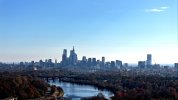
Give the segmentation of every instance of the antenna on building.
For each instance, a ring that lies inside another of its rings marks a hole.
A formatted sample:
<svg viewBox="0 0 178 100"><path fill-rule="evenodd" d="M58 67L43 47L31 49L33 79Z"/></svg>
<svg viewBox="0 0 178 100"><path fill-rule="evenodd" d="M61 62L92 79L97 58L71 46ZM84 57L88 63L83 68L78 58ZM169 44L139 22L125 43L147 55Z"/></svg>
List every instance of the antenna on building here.
<svg viewBox="0 0 178 100"><path fill-rule="evenodd" d="M75 51L74 46L73 47L73 51Z"/></svg>

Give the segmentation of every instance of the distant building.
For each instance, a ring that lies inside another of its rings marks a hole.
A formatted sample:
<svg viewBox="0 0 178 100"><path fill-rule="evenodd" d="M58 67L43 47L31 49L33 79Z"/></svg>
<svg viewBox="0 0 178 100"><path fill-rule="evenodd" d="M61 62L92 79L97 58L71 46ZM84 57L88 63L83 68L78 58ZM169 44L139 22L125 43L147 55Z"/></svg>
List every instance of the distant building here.
<svg viewBox="0 0 178 100"><path fill-rule="evenodd" d="M115 68L115 61L111 61L111 68Z"/></svg>
<svg viewBox="0 0 178 100"><path fill-rule="evenodd" d="M54 67L54 62L53 64L52 59L48 59L46 64L48 68L49 67Z"/></svg>
<svg viewBox="0 0 178 100"><path fill-rule="evenodd" d="M155 64L154 63L153 68L160 68L161 67L160 64Z"/></svg>
<svg viewBox="0 0 178 100"><path fill-rule="evenodd" d="M122 66L122 61L118 60L116 60L116 66L117 68L121 68Z"/></svg>
<svg viewBox="0 0 178 100"><path fill-rule="evenodd" d="M83 56L82 59L81 64L82 62L82 66L87 66L87 60L86 56Z"/></svg>
<svg viewBox="0 0 178 100"><path fill-rule="evenodd" d="M147 54L147 58L146 63L147 67L151 67L152 63L152 55L151 54Z"/></svg>
<svg viewBox="0 0 178 100"><path fill-rule="evenodd" d="M106 68L110 68L111 64L110 62L106 62L106 66L105 64Z"/></svg>
<svg viewBox="0 0 178 100"><path fill-rule="evenodd" d="M35 62L33 61L31 61L31 65L34 66Z"/></svg>
<svg viewBox="0 0 178 100"><path fill-rule="evenodd" d="M88 62L87 63L88 67L91 67L92 63L92 59L90 58L88 58Z"/></svg>
<svg viewBox="0 0 178 100"><path fill-rule="evenodd" d="M97 64L96 58L92 58L92 66L96 66Z"/></svg>
<svg viewBox="0 0 178 100"><path fill-rule="evenodd" d="M101 65L99 66L104 67L105 67L105 57L102 57Z"/></svg>
<svg viewBox="0 0 178 100"><path fill-rule="evenodd" d="M145 61L138 61L138 67L141 68L145 68L146 64Z"/></svg>
<svg viewBox="0 0 178 100"><path fill-rule="evenodd" d="M102 63L105 63L105 57L102 57Z"/></svg>
<svg viewBox="0 0 178 100"><path fill-rule="evenodd" d="M52 63L52 59L48 59L48 63Z"/></svg>
<svg viewBox="0 0 178 100"><path fill-rule="evenodd" d="M128 67L128 63L124 63L124 67Z"/></svg>
<svg viewBox="0 0 178 100"><path fill-rule="evenodd" d="M97 60L97 64L96 65L99 70L101 66L101 61L99 60Z"/></svg>
<svg viewBox="0 0 178 100"><path fill-rule="evenodd" d="M68 63L67 53L67 49L65 49L63 50L62 59L62 63L61 61L62 66L66 66Z"/></svg>
<svg viewBox="0 0 178 100"><path fill-rule="evenodd" d="M45 66L43 60L41 60L40 59L39 64L41 67Z"/></svg>
<svg viewBox="0 0 178 100"><path fill-rule="evenodd" d="M100 64L100 60L97 60L97 64Z"/></svg>
<svg viewBox="0 0 178 100"><path fill-rule="evenodd" d="M86 56L83 56L82 59L83 62L87 62L87 60Z"/></svg>
<svg viewBox="0 0 178 100"><path fill-rule="evenodd" d="M73 50L70 51L69 61L71 65L76 65L78 60L77 55L75 52L74 46L73 45Z"/></svg>
<svg viewBox="0 0 178 100"><path fill-rule="evenodd" d="M174 66L177 71L178 71L178 63L175 63Z"/></svg>

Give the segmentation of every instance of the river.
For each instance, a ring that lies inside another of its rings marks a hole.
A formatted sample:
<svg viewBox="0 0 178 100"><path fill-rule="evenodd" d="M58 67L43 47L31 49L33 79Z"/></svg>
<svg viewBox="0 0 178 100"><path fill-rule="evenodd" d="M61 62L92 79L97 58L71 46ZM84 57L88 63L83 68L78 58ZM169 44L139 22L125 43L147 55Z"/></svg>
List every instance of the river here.
<svg viewBox="0 0 178 100"><path fill-rule="evenodd" d="M102 90L90 85L81 85L73 83L66 82L62 82L58 80L52 81L54 80L49 80L49 82L47 82L51 85L53 85L60 86L64 91L64 97L69 97L73 99L71 100L80 100L80 98L84 97L88 97L95 96L99 93L102 93L108 100L109 98L109 97L113 96L113 93L104 89L105 90Z"/></svg>

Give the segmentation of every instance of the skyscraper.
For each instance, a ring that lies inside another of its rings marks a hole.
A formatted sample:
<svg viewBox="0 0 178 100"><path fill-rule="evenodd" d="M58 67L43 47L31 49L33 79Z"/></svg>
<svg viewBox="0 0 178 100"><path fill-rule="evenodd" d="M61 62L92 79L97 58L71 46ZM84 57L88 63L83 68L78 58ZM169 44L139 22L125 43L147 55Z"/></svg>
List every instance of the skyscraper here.
<svg viewBox="0 0 178 100"><path fill-rule="evenodd" d="M96 58L92 58L92 66L96 66L97 62L96 63Z"/></svg>
<svg viewBox="0 0 178 100"><path fill-rule="evenodd" d="M66 66L68 62L67 53L67 49L65 49L63 50L62 61L62 65L65 66Z"/></svg>
<svg viewBox="0 0 178 100"><path fill-rule="evenodd" d="M105 57L102 57L101 67L104 67L105 65Z"/></svg>
<svg viewBox="0 0 178 100"><path fill-rule="evenodd" d="M65 49L63 50L62 61L65 61L67 58L67 49Z"/></svg>
<svg viewBox="0 0 178 100"><path fill-rule="evenodd" d="M152 55L151 54L147 54L147 59L146 63L147 67L150 67L152 64Z"/></svg>
<svg viewBox="0 0 178 100"><path fill-rule="evenodd" d="M111 61L111 66L110 66L112 69L115 68L115 61Z"/></svg>
<svg viewBox="0 0 178 100"><path fill-rule="evenodd" d="M74 47L73 45L73 50L70 51L69 61L71 65L76 65L77 63L78 58L77 57L77 53L76 55Z"/></svg>
<svg viewBox="0 0 178 100"><path fill-rule="evenodd" d="M88 67L91 67L92 63L92 59L90 58L88 58L88 62L87 63Z"/></svg>
<svg viewBox="0 0 178 100"><path fill-rule="evenodd" d="M105 63L105 57L102 57L102 63Z"/></svg>
<svg viewBox="0 0 178 100"><path fill-rule="evenodd" d="M175 63L174 66L177 71L178 71L178 63Z"/></svg>
<svg viewBox="0 0 178 100"><path fill-rule="evenodd" d="M116 60L116 64L117 68L121 68L122 66L122 61L118 60Z"/></svg>

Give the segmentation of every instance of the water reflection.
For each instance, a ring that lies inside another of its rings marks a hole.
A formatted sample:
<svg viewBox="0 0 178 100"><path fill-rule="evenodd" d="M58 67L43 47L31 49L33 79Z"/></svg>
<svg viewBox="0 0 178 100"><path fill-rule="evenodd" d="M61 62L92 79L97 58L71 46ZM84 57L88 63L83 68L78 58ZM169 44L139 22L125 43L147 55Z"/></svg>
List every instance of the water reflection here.
<svg viewBox="0 0 178 100"><path fill-rule="evenodd" d="M63 88L64 92L64 97L70 97L74 99L75 97L75 100L80 99L82 97L88 97L95 96L99 93L102 93L105 97L109 99L109 97L113 96L113 93L110 92L106 90L100 90L97 88L93 86L89 85L82 85L66 82L62 82L58 80L52 81L53 80L49 80L49 84L59 86Z"/></svg>

